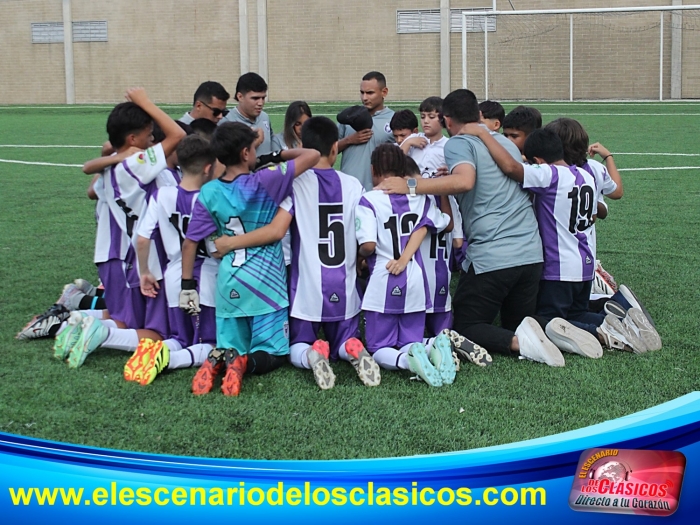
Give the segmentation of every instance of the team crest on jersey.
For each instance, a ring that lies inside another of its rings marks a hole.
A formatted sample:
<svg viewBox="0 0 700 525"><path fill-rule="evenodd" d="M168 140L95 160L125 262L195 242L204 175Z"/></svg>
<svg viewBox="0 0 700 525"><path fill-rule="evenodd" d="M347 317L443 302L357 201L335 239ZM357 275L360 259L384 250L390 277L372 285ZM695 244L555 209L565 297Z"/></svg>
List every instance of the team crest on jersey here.
<svg viewBox="0 0 700 525"><path fill-rule="evenodd" d="M289 322L287 321L286 320L283 324L283 333L285 338L288 339L289 339Z"/></svg>
<svg viewBox="0 0 700 525"><path fill-rule="evenodd" d="M391 294L393 296L402 296L402 292L399 286L395 286L392 291Z"/></svg>
<svg viewBox="0 0 700 525"><path fill-rule="evenodd" d="M235 290L232 290L230 293L230 298L233 299L239 299L240 297L239 293Z"/></svg>
<svg viewBox="0 0 700 525"><path fill-rule="evenodd" d="M446 295L446 289L443 285L443 288L442 286L439 292L439 295Z"/></svg>
<svg viewBox="0 0 700 525"><path fill-rule="evenodd" d="M392 134L392 131L389 123L386 123L384 127L384 131L388 134Z"/></svg>
<svg viewBox="0 0 700 525"><path fill-rule="evenodd" d="M588 256L586 256L585 263L588 264L592 264L592 261L590 257Z"/></svg>
<svg viewBox="0 0 700 525"><path fill-rule="evenodd" d="M151 165L155 165L157 162L157 158L155 153L152 148L148 148L146 151L147 154Z"/></svg>
<svg viewBox="0 0 700 525"><path fill-rule="evenodd" d="M270 131L270 123L264 120L263 125L268 132Z"/></svg>
<svg viewBox="0 0 700 525"><path fill-rule="evenodd" d="M335 293L334 293L330 296L329 301L329 302L334 303L338 303L339 301L339 296Z"/></svg>
<svg viewBox="0 0 700 525"><path fill-rule="evenodd" d="M356 217L355 221L355 225L356 231L360 231L360 230L362 226L361 219Z"/></svg>
<svg viewBox="0 0 700 525"><path fill-rule="evenodd" d="M139 153L136 159L138 163L143 164L145 164L145 157L144 153Z"/></svg>

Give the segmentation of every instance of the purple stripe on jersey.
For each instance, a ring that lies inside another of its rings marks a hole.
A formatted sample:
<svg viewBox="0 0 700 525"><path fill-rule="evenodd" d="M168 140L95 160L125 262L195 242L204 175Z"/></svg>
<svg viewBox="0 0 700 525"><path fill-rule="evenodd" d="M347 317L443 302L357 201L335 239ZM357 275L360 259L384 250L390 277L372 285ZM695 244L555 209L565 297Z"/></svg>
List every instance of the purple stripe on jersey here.
<svg viewBox="0 0 700 525"><path fill-rule="evenodd" d="M122 165L126 172L135 180L136 180L139 185L139 187L145 191L148 185L144 185L136 175L132 172L127 163L125 159L123 162L122 160Z"/></svg>
<svg viewBox="0 0 700 525"><path fill-rule="evenodd" d="M414 225L414 230L424 226L428 228L429 232L433 232L437 231L435 225L429 217L429 213L430 207L432 203L430 197L426 197L422 213L422 217L419 223L415 227Z"/></svg>
<svg viewBox="0 0 700 525"><path fill-rule="evenodd" d="M292 259L291 263L289 288L290 300L290 304L293 304L295 299L299 280L299 270L300 242L300 237L297 224L295 219L293 219L290 227L291 233L291 245Z"/></svg>
<svg viewBox="0 0 700 525"><path fill-rule="evenodd" d="M405 309L406 294L408 293L407 286L407 269L398 275L389 274L387 278L387 286L385 294L385 300L384 313L403 313ZM408 197L404 195L399 195L393 194L388 196L392 206L392 212L398 216L400 223L402 214L410 212L410 207L408 204ZM401 236L399 233L401 252L403 252L408 241L409 236Z"/></svg>
<svg viewBox="0 0 700 525"><path fill-rule="evenodd" d="M538 195L535 203L536 215L543 246L544 258L543 276L547 276L551 280L559 280L560 276L560 257L559 252L557 227L555 217L556 188L558 187L559 175L555 166L548 166L552 171L552 180L548 191Z"/></svg>
<svg viewBox="0 0 700 525"><path fill-rule="evenodd" d="M437 258L435 262L435 294L432 299L434 312L444 312L449 294L450 274L448 267L449 261L444 259L445 251L437 248ZM452 251L452 247L447 245L446 250ZM446 239L448 243L452 242L448 236ZM445 294L439 293L444 288ZM429 297L429 292L427 292L425 297ZM421 255L419 250L416 255ZM421 263L422 268L426 267Z"/></svg>
<svg viewBox="0 0 700 525"><path fill-rule="evenodd" d="M414 258L419 267L420 267L423 279L424 289L426 304L425 306L426 310L433 308L433 303L430 296L430 292L428 280L425 271L425 266L423 262L422 256L420 249L415 253ZM440 290L436 290L436 293Z"/></svg>
<svg viewBox="0 0 700 525"><path fill-rule="evenodd" d="M241 280L237 279L236 278L236 282L241 285L248 290L254 295L273 308L277 311L281 308L279 304L270 299L264 294L259 291L247 283Z"/></svg>
<svg viewBox="0 0 700 525"><path fill-rule="evenodd" d="M577 231L575 235L578 242L578 248L582 264L582 279L585 281L592 280L595 267L595 254L593 254L591 248L588 244L588 238L584 233ZM575 183L579 188L587 185L587 184L583 176L575 166L570 166L569 168L575 178ZM592 206L595 206L595 198L592 204ZM594 195L597 190L594 186ZM590 228L594 228L595 226L591 224Z"/></svg>
<svg viewBox="0 0 700 525"><path fill-rule="evenodd" d="M192 216L187 230L186 237L188 239L198 242L204 239L217 231L217 226L207 208L202 204L201 200L197 199L192 212Z"/></svg>
<svg viewBox="0 0 700 525"><path fill-rule="evenodd" d="M181 177L179 171L175 169L169 168L166 169L172 174L173 178L176 182L179 185L181 181Z"/></svg>
<svg viewBox="0 0 700 525"><path fill-rule="evenodd" d="M321 287L323 299L322 316L322 321L330 321L345 317L347 300L346 293L346 268L344 260L339 266L333 267L325 266L321 261ZM334 211L328 214L322 214L320 219L328 221L327 227L330 223L343 224L343 210L342 206L343 200L342 183L336 171L331 169L324 170L314 170L318 184L318 205L340 205L340 211ZM341 234L340 239L329 238L328 250L334 245L339 246L344 250L345 242L345 236ZM355 225L347 225L348 228Z"/></svg>
<svg viewBox="0 0 700 525"><path fill-rule="evenodd" d="M252 175L257 183L263 188L278 206L284 199L292 194L292 185L294 178L295 162L292 160L286 162L286 172L284 175L279 167L264 169L257 172Z"/></svg>
<svg viewBox="0 0 700 525"><path fill-rule="evenodd" d="M108 214L109 220L110 241L108 255L108 260L117 259L117 260L121 259L122 231L118 223L113 216L111 211L109 208L104 212Z"/></svg>
<svg viewBox="0 0 700 525"><path fill-rule="evenodd" d="M110 181L114 192L114 196L115 200L121 197L121 190L118 184L115 170L115 166L112 166L110 170Z"/></svg>

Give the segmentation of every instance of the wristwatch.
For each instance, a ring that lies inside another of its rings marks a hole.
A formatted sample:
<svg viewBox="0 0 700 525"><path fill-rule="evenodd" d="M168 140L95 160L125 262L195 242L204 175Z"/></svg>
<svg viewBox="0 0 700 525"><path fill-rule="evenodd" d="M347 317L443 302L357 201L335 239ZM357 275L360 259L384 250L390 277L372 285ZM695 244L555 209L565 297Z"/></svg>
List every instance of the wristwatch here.
<svg viewBox="0 0 700 525"><path fill-rule="evenodd" d="M408 178L407 181L407 186L409 190L409 195L412 196L416 196L416 194L417 180L413 178Z"/></svg>

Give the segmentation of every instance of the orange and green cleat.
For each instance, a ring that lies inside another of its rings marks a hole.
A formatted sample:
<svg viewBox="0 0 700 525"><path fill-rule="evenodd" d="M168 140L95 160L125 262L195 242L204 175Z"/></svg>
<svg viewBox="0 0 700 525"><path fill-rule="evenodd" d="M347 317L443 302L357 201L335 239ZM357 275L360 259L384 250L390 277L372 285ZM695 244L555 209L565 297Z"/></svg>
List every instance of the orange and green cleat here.
<svg viewBox="0 0 700 525"><path fill-rule="evenodd" d="M216 376L223 370L224 362L224 351L215 347L209 353L207 358L198 370L193 379L192 386L192 391L194 395L202 395L207 394L212 390Z"/></svg>
<svg viewBox="0 0 700 525"><path fill-rule="evenodd" d="M144 338L139 341L138 346L132 355L126 363L124 367L124 378L128 381L140 382L144 366L149 362L151 354L154 348L159 341L157 342L149 338Z"/></svg>

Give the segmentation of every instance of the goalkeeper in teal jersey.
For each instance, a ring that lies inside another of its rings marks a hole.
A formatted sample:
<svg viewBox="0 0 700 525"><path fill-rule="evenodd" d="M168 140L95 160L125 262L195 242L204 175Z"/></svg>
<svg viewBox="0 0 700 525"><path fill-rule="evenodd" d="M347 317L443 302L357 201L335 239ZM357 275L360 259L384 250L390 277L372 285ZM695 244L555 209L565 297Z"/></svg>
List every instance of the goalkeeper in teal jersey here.
<svg viewBox="0 0 700 525"><path fill-rule="evenodd" d="M205 394L211 390L216 376L226 367L222 388L225 395L238 395L245 372L260 374L272 371L284 363L289 352L288 299L285 266L280 242L231 251L223 256L218 275L216 305L217 345L194 377L193 394ZM315 165L320 158L316 150L292 149L277 155L278 165L250 173L256 162L257 133L241 123L224 123L218 127L211 141L212 151L227 168L223 176L203 186L189 223L182 249L182 288L180 306L194 313L198 311L198 298L192 272L198 243L212 235L242 235L271 223L282 201L291 195L293 179Z"/></svg>

